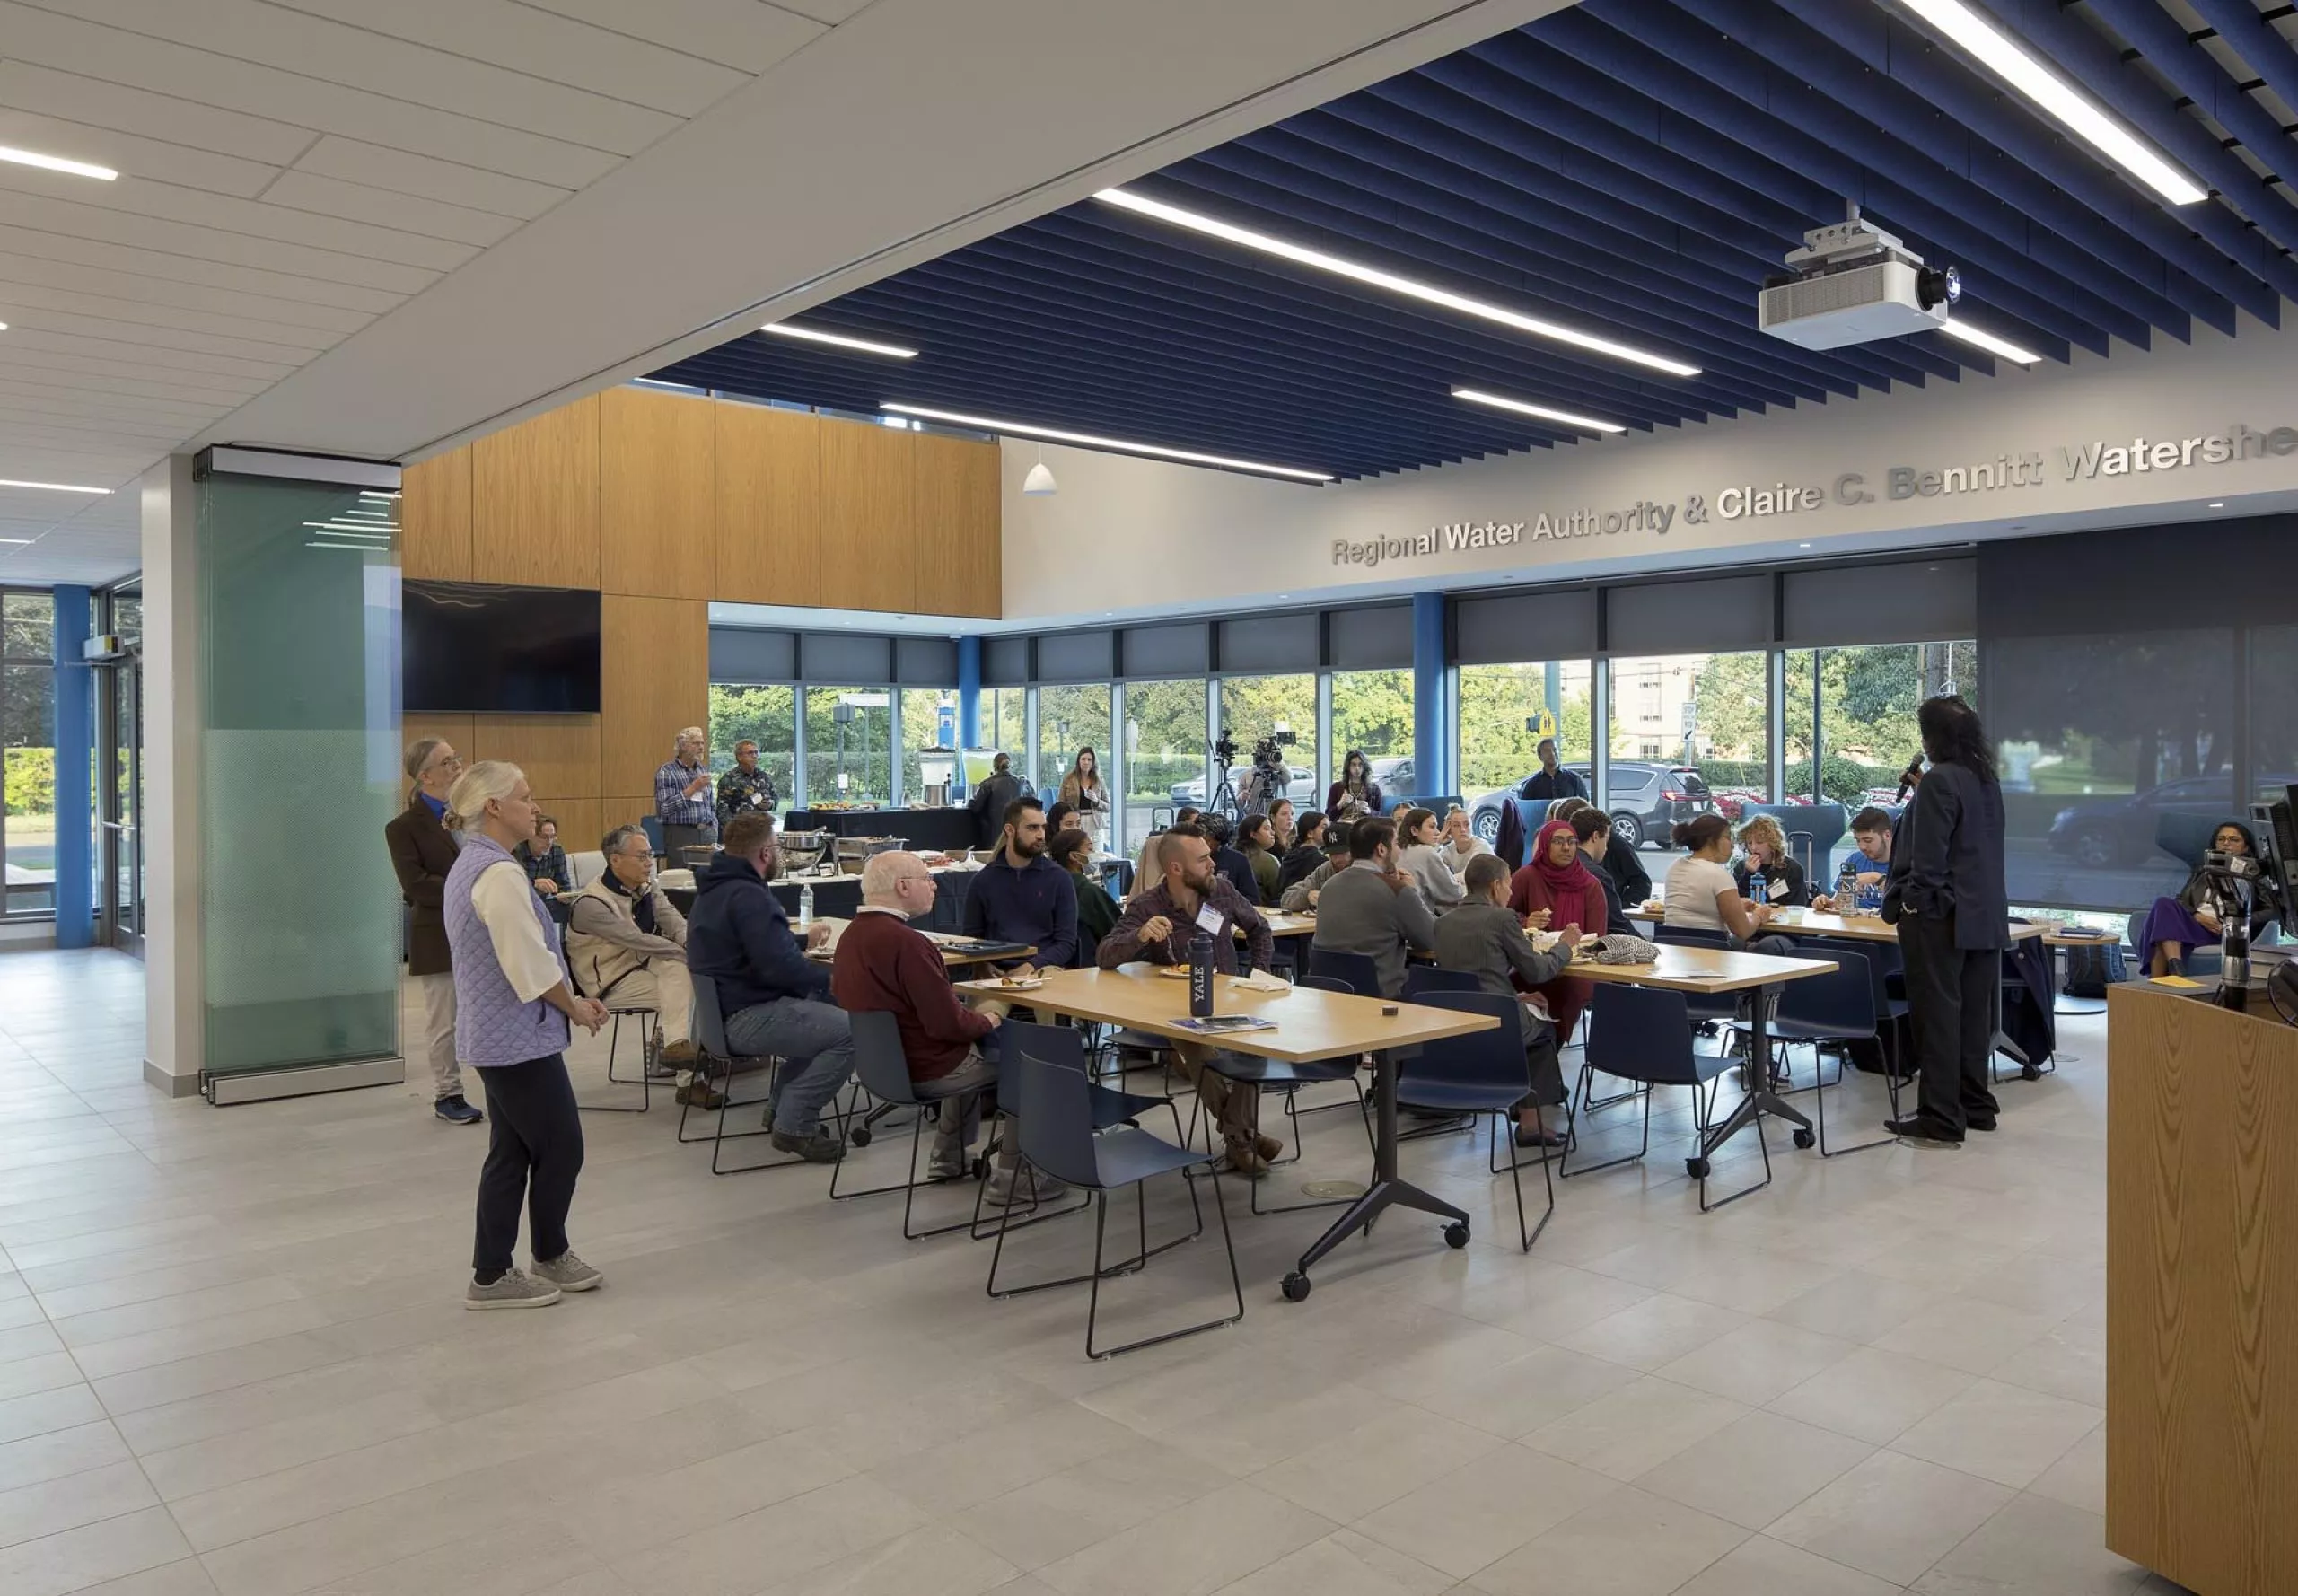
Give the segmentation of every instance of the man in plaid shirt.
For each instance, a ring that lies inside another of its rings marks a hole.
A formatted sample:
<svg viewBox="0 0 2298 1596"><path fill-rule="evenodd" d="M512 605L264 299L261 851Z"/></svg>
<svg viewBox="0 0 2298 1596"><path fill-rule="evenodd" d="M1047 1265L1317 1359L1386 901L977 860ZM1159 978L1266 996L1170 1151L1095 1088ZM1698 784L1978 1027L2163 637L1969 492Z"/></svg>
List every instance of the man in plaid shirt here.
<svg viewBox="0 0 2298 1596"><path fill-rule="evenodd" d="M672 759L658 768L653 778L656 811L663 836L662 848L671 868L687 864L684 850L689 846L714 846L717 835L717 813L712 793L712 778L706 765L706 735L699 726L690 726L679 732Z"/></svg>

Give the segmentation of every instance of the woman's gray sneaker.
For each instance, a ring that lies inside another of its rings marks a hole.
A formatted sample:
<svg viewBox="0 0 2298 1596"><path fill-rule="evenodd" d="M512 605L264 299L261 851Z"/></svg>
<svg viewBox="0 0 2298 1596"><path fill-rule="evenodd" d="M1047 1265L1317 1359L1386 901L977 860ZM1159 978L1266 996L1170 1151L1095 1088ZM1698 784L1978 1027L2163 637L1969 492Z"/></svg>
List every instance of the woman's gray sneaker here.
<svg viewBox="0 0 2298 1596"><path fill-rule="evenodd" d="M570 1250L555 1260L535 1259L532 1275L539 1281L556 1286L562 1292L583 1292L595 1289L603 1284L602 1272L583 1261Z"/></svg>
<svg viewBox="0 0 2298 1596"><path fill-rule="evenodd" d="M466 1308L471 1310L539 1308L556 1303L561 1296L560 1286L519 1271L514 1266L492 1284L481 1285L475 1280L467 1287Z"/></svg>

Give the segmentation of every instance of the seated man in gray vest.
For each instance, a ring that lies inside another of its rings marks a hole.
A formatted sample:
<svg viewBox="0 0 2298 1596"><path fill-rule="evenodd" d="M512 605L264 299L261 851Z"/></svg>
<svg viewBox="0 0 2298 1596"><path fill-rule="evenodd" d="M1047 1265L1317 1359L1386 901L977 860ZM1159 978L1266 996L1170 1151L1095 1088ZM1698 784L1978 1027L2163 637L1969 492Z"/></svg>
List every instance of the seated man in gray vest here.
<svg viewBox="0 0 2298 1596"><path fill-rule="evenodd" d="M607 834L601 844L607 869L574 899L566 943L567 959L582 990L614 1011L654 1010L660 1015L662 1063L674 1068L691 1068L698 1055L689 1034L692 993L686 963L687 924L653 879L653 854L642 829L627 824ZM698 1089L692 1083L680 1085L678 1099L683 1103Z"/></svg>

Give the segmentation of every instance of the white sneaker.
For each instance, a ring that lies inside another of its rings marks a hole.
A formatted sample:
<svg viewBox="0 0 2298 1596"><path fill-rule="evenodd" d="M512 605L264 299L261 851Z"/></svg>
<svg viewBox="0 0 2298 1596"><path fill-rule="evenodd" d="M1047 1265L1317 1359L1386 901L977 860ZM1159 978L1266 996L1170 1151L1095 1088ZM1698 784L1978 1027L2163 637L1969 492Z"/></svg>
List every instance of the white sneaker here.
<svg viewBox="0 0 2298 1596"><path fill-rule="evenodd" d="M513 1266L492 1284L481 1285L474 1279L468 1286L465 1303L467 1310L517 1309L538 1308L551 1305L560 1301L560 1286L525 1274Z"/></svg>

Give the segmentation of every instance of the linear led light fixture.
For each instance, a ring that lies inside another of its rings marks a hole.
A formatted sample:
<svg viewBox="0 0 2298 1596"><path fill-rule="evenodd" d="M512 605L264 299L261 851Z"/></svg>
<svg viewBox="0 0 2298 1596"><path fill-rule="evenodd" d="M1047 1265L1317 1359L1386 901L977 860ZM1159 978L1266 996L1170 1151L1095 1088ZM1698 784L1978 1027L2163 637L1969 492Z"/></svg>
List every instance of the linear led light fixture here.
<svg viewBox="0 0 2298 1596"><path fill-rule="evenodd" d="M110 181L116 180L120 174L115 170L94 164L0 145L0 161Z"/></svg>
<svg viewBox="0 0 2298 1596"><path fill-rule="evenodd" d="M1939 330L1947 335L2002 357L2022 364L2033 364L2042 360L2043 356L1960 320L1952 319L1939 325Z"/></svg>
<svg viewBox="0 0 2298 1596"><path fill-rule="evenodd" d="M0 479L0 488L19 488L104 495L112 493L111 489L102 487L15 479Z"/></svg>
<svg viewBox="0 0 2298 1596"><path fill-rule="evenodd" d="M1899 0L1903 5L1955 43L2075 135L2172 205L2184 206L2207 199L2207 191L2159 152L2068 84L1962 0Z"/></svg>
<svg viewBox="0 0 2298 1596"><path fill-rule="evenodd" d="M361 490L358 495L361 499L373 500L397 501L402 496L400 491Z"/></svg>
<svg viewBox="0 0 2298 1596"><path fill-rule="evenodd" d="M1549 321L1215 219L1115 188L1099 191L1093 197L1101 202L1408 297L1613 358L1686 378L1701 375L1701 368L1555 322Z"/></svg>
<svg viewBox="0 0 2298 1596"><path fill-rule="evenodd" d="M824 344L896 359L907 360L916 358L919 351L906 346L804 327L786 322L765 324L760 330L772 335Z"/></svg>
<svg viewBox="0 0 2298 1596"><path fill-rule="evenodd" d="M1202 453L1155 444L1083 434L886 400L881 410L1004 434L1010 434L1155 457L1187 463L1206 465L1309 482L1328 482L1335 479L1331 473Z"/></svg>
<svg viewBox="0 0 2298 1596"><path fill-rule="evenodd" d="M302 523L305 528L315 530L332 535L351 535L388 536L396 530L396 526L329 521L325 522L307 521Z"/></svg>
<svg viewBox="0 0 2298 1596"><path fill-rule="evenodd" d="M1623 425L1585 417L1473 389L1453 388L1452 397L1466 401L1522 414L1570 426L1608 434L1623 434L1628 429Z"/></svg>

